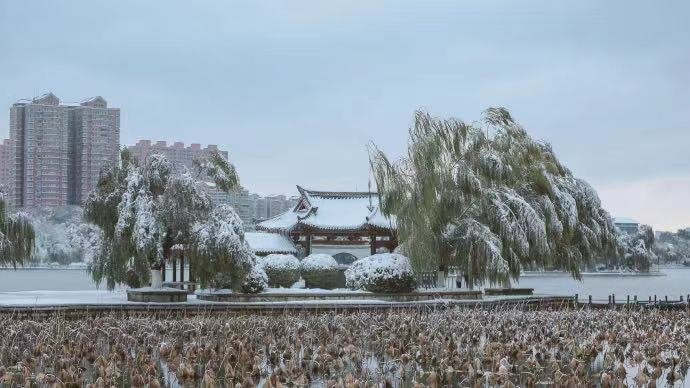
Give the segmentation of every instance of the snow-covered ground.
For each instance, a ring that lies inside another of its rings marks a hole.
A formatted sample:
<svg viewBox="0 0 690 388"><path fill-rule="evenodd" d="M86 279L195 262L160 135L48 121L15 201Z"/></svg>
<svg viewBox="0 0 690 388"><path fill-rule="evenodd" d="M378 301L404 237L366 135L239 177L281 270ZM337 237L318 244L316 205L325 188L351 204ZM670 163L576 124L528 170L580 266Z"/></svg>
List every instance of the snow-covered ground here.
<svg viewBox="0 0 690 388"><path fill-rule="evenodd" d="M112 292L104 290L59 291L52 291L42 290L40 291L0 292L0 306L14 306L21 305L30 306L34 305L38 306L55 305L84 304L112 304L127 303L127 298L125 290L117 290Z"/></svg>

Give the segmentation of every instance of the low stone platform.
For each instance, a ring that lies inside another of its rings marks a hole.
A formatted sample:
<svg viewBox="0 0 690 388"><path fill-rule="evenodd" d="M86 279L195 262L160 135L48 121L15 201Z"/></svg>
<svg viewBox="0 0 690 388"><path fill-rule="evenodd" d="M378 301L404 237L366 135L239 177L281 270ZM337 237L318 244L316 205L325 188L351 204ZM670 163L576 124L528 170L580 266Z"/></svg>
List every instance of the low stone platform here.
<svg viewBox="0 0 690 388"><path fill-rule="evenodd" d="M359 292L297 292L248 294L227 292L198 292L196 295L197 299L206 301L219 302L285 302L308 301L322 300L325 301L339 301L346 300L350 301L363 300L373 300L391 302L407 302L437 300L478 300L482 298L482 292L465 290L461 291L443 290L421 290L416 292L395 294L383 293Z"/></svg>
<svg viewBox="0 0 690 388"><path fill-rule="evenodd" d="M168 303L187 302L187 291L169 287L158 288L144 287L146 288L131 289L127 290L127 300L133 302L162 303Z"/></svg>
<svg viewBox="0 0 690 388"><path fill-rule="evenodd" d="M361 311L384 312L391 309L409 309L420 310L455 308L474 308L497 309L504 312L507 308L534 309L553 309L572 308L575 304L574 297L542 296L540 297L496 297L492 299L456 300L437 300L413 302L351 301L321 301L276 303L268 302L247 303L209 302L194 303L194 297L191 302L169 303L128 303L51 305L37 306L32 305L18 306L0 306L0 315L11 315L13 319L47 319L58 316L62 319L78 319L101 316L105 314L118 314L123 317L144 316L154 316L168 319L172 316L187 317L195 315L226 314L289 314L319 313L329 311Z"/></svg>
<svg viewBox="0 0 690 388"><path fill-rule="evenodd" d="M484 291L485 295L489 296L504 295L533 295L534 288L485 288Z"/></svg>

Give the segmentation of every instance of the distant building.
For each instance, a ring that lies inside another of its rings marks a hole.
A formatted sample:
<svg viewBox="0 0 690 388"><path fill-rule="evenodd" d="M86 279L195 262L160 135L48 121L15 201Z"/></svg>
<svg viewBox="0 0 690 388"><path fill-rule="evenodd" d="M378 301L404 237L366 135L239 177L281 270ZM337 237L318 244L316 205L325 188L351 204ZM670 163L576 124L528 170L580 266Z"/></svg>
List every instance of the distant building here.
<svg viewBox="0 0 690 388"><path fill-rule="evenodd" d="M117 162L119 146L119 109L107 108L107 102L100 96L85 101L80 104L61 104L59 99L51 92L40 97L15 103L10 109L10 126L12 182L12 202L19 207L52 206L61 206L69 204L80 204L85 197L94 187L101 169L109 163Z"/></svg>
<svg viewBox="0 0 690 388"><path fill-rule="evenodd" d="M254 216L257 221L262 221L274 217L292 209L297 203L300 197L287 197L284 195L273 195L265 197L261 197L255 194L254 205Z"/></svg>
<svg viewBox="0 0 690 388"><path fill-rule="evenodd" d="M70 203L81 204L96 187L101 170L106 166L116 164L119 156L120 120L120 110L116 108L108 108L106 100L99 96L84 101L78 106L70 108L70 145L72 166Z"/></svg>
<svg viewBox="0 0 690 388"><path fill-rule="evenodd" d="M625 217L614 217L614 225L620 230L628 234L632 234L637 233L640 223L633 219Z"/></svg>
<svg viewBox="0 0 690 388"><path fill-rule="evenodd" d="M207 182L207 186L209 187L209 194L214 204L227 204L233 207L242 221L246 229L253 229L254 221L253 216L254 216L251 205L249 193L246 189L242 188L234 192L229 193L216 189L214 184Z"/></svg>
<svg viewBox="0 0 690 388"><path fill-rule="evenodd" d="M28 102L17 102L10 109L10 137L14 146L15 169L14 204L19 207L50 206L62 206L68 204L69 182L69 107L60 105L60 101L54 94L50 93Z"/></svg>
<svg viewBox="0 0 690 388"><path fill-rule="evenodd" d="M179 172L184 168L192 171L194 167L194 160L205 160L210 156L212 152L219 152L227 161L228 157L228 152L219 150L216 145L209 145L203 149L199 143L193 143L188 146L181 142L174 142L171 146L165 141L140 140L133 146L128 146L128 149L135 158L140 161L144 161L150 154L163 154Z"/></svg>
<svg viewBox="0 0 690 388"><path fill-rule="evenodd" d="M2 192L6 201L13 202L13 194L12 190L14 186L13 169L14 162L13 157L13 150L11 141L9 139L5 139L0 145L0 192Z"/></svg>

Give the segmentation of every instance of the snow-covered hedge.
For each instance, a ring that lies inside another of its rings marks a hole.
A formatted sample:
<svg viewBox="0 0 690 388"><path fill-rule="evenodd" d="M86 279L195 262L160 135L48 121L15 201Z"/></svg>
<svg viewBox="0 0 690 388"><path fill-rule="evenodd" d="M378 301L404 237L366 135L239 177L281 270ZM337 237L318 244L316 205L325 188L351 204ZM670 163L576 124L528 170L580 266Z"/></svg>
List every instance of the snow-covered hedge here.
<svg viewBox="0 0 690 388"><path fill-rule="evenodd" d="M415 289L416 282L412 268L409 259L405 256L394 253L382 253L363 258L356 261L345 271L346 283L346 287L354 289L362 289L373 292L394 293L410 292Z"/></svg>
<svg viewBox="0 0 690 388"><path fill-rule="evenodd" d="M268 277L268 284L272 287L290 287L299 280L300 274L300 262L295 256L288 254L270 254L258 260L258 262L260 267L264 270Z"/></svg>
<svg viewBox="0 0 690 388"><path fill-rule="evenodd" d="M330 289L337 288L339 284L339 279L342 275L338 268L338 263L332 256L325 254L311 254L302 260L301 265L301 274L305 281L306 288L317 288Z"/></svg>
<svg viewBox="0 0 690 388"><path fill-rule="evenodd" d="M258 265L254 265L246 276L246 277L242 285L242 291L245 293L258 293L262 291L268 287L268 277L262 268Z"/></svg>

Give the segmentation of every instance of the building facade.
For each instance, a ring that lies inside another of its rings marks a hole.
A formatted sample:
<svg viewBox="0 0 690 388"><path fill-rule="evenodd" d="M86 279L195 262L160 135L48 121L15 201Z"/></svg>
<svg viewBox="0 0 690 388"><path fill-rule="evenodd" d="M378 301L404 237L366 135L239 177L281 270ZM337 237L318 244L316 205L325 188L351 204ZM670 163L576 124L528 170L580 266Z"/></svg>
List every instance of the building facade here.
<svg viewBox="0 0 690 388"><path fill-rule="evenodd" d="M99 96L79 104L61 104L59 99L51 92L40 97L15 103L10 109L10 137L12 148L14 184L12 188L14 205L20 207L61 206L69 204L80 204L83 199L95 185L100 171L107 163L113 163L117 161L119 147L119 109L107 109L107 102Z"/></svg>
<svg viewBox="0 0 690 388"><path fill-rule="evenodd" d="M11 140L5 139L0 145L0 191L7 202L13 202L13 195L14 179L13 175L14 167L13 149Z"/></svg>
<svg viewBox="0 0 690 388"><path fill-rule="evenodd" d="M284 195L274 195L263 197L256 195L254 196L253 201L254 216L257 221L262 221L276 216L291 210L297 203L300 197L288 197Z"/></svg>
<svg viewBox="0 0 690 388"><path fill-rule="evenodd" d="M14 204L19 207L52 206L62 206L68 204L69 156L69 133L68 122L69 112L67 106L61 105L57 97L50 93L31 101L15 103L10 110L10 137L14 146L15 169Z"/></svg>
<svg viewBox="0 0 690 388"><path fill-rule="evenodd" d="M640 224L639 222L631 218L625 217L614 217L614 224L616 228L625 233L633 235L638 231Z"/></svg>
<svg viewBox="0 0 690 388"><path fill-rule="evenodd" d="M81 204L96 187L101 170L107 166L116 164L119 157L120 119L120 110L116 108L108 108L106 100L99 96L84 101L78 106L70 108L70 143L71 178L73 183L70 187L70 203Z"/></svg>
<svg viewBox="0 0 690 388"><path fill-rule="evenodd" d="M228 152L219 150L216 145L209 145L203 149L199 143L193 143L189 146L185 146L183 142L176 142L170 145L165 141L140 140L133 146L128 146L128 150L138 161L143 162L149 155L156 154L160 154L164 155L178 172L185 168L191 171L194 167L194 160L205 160L210 156L212 152L219 152L227 161L228 157Z"/></svg>

